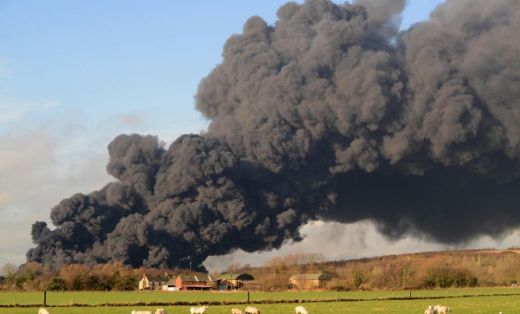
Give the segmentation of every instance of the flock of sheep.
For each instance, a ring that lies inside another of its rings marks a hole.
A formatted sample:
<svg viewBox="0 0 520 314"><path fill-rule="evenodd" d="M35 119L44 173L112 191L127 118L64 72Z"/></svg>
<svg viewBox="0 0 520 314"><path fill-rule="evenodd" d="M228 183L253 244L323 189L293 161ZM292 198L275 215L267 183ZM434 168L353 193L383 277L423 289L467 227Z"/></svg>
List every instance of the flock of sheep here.
<svg viewBox="0 0 520 314"><path fill-rule="evenodd" d="M431 305L425 310L424 314L447 314L450 312L450 308L447 306L443 305L439 305L431 306Z"/></svg>
<svg viewBox="0 0 520 314"><path fill-rule="evenodd" d="M244 311L237 308L231 308L231 314L260 314L260 310L256 308L251 306L247 306ZM208 308L207 304L199 307L190 307L190 314L204 314ZM295 314L310 314L303 306L296 306L295 309ZM152 311L147 310L141 311L133 310L130 314L152 314ZM48 310L44 308L40 308L37 314L50 314ZM163 308L158 308L154 314L168 314Z"/></svg>
<svg viewBox="0 0 520 314"><path fill-rule="evenodd" d="M436 305L434 306L430 306L425 310L424 314L450 314L450 307L443 305ZM256 308L251 306L247 306L244 311L237 308L231 308L231 314L260 314L260 310ZM190 314L204 314L208 308L207 304L199 307L190 307ZM309 312L302 306L295 306L295 314L309 314ZM147 310L141 311L133 310L130 314L152 314L152 311ZM40 308L37 314L50 314L48 310L44 308ZM163 308L158 308L154 314L168 314ZM498 313L503 314L503 312Z"/></svg>

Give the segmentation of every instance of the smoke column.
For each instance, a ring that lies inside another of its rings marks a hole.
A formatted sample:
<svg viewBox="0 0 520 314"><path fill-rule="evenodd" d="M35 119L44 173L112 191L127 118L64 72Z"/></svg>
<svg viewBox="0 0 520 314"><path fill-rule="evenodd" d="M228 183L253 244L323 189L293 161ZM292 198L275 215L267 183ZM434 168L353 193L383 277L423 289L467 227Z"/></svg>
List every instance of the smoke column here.
<svg viewBox="0 0 520 314"><path fill-rule="evenodd" d="M196 106L211 122L206 134L180 136L169 148L162 147L155 136L119 135L108 146L110 160L106 170L118 180L91 194L77 194L60 202L50 213L54 230L41 221L32 226L32 236L35 246L27 254L27 259L55 266L71 263L99 263L118 260L133 266L186 267L188 259L199 267L208 255L226 254L238 248L249 252L279 248L285 241L300 241L299 227L311 220L320 219L347 223L367 219L373 220L384 235L394 239L411 234L447 243L459 243L480 235L500 236L520 225L520 41L516 40L520 26L520 0L450 0L437 8L428 21L415 25L405 32L398 33L399 16L405 1L378 1L360 0L353 4L336 4L328 0L307 0L304 4L288 3L279 9L276 24L269 25L259 17L252 17L245 24L242 33L229 38L223 49L223 62L201 81L196 97Z"/></svg>

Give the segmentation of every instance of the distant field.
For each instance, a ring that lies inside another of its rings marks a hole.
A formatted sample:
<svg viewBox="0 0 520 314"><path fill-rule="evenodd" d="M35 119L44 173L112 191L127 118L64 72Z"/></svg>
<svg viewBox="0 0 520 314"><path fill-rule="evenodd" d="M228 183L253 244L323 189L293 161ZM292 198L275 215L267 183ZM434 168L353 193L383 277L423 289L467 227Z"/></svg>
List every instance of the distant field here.
<svg viewBox="0 0 520 314"><path fill-rule="evenodd" d="M64 305L83 304L88 305L150 303L167 303L171 304L181 302L197 303L214 302L223 302L230 303L247 301L247 292L136 292L47 292L47 304L55 306ZM283 292L250 292L250 301L276 302L281 301L291 301L295 302L302 301L349 300L366 300L400 298L409 298L409 291L364 291L342 292L318 291L287 291ZM412 298L440 298L464 296L499 295L505 295L514 294L520 296L520 288L468 288L466 289L445 289L412 291ZM0 292L0 305L22 305L41 304L43 300L43 292Z"/></svg>
<svg viewBox="0 0 520 314"><path fill-rule="evenodd" d="M382 300L355 302L324 302L309 303L303 304L311 314L336 314L340 313L357 314L377 313L394 314L412 314L423 313L425 308L429 305L438 303L445 304L451 307L453 314L495 314L501 311L507 313L519 313L520 305L520 298L517 296L494 296L492 297L480 297L458 298L439 300L408 300L404 301L386 300ZM146 310L155 310L157 307L134 307L73 307L49 308L51 314L85 314L89 313L104 314L129 314L133 309ZM297 304L267 304L257 305L263 314L283 314L294 313L294 306ZM37 314L37 308L0 308L0 314ZM230 314L230 309L234 306L229 305L227 306L210 306L206 314ZM169 314L176 313L189 313L189 306L169 306L165 308ZM245 306L238 306L243 309Z"/></svg>

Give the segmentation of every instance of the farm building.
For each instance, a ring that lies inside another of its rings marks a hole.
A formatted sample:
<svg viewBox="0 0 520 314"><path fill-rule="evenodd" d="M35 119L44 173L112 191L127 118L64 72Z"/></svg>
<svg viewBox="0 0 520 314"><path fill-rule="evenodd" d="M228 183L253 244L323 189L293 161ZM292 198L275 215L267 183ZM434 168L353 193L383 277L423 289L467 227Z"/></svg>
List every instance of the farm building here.
<svg viewBox="0 0 520 314"><path fill-rule="evenodd" d="M164 284L163 283L162 290L165 291L177 291L179 290L176 285L176 279L171 279Z"/></svg>
<svg viewBox="0 0 520 314"><path fill-rule="evenodd" d="M289 278L289 284L293 287L298 289L309 290L313 289L326 288L329 282L333 277L333 275L329 273L314 273L310 274L300 274L294 275Z"/></svg>
<svg viewBox="0 0 520 314"><path fill-rule="evenodd" d="M176 285L175 285L178 290L210 290L215 288L215 283L213 279L210 275L206 274L179 274L176 279Z"/></svg>
<svg viewBox="0 0 520 314"><path fill-rule="evenodd" d="M139 282L139 291L146 290L150 289L150 282L149 280L145 274L143 274L143 276L141 280Z"/></svg>
<svg viewBox="0 0 520 314"><path fill-rule="evenodd" d="M218 276L217 281L217 285L219 290L237 290L245 286L247 282L252 281L255 279L252 275L245 273L226 273Z"/></svg>
<svg viewBox="0 0 520 314"><path fill-rule="evenodd" d="M167 283L166 282L165 280L149 280L145 273L139 282L139 283L138 287L140 291L145 290L159 290L163 289L163 285Z"/></svg>

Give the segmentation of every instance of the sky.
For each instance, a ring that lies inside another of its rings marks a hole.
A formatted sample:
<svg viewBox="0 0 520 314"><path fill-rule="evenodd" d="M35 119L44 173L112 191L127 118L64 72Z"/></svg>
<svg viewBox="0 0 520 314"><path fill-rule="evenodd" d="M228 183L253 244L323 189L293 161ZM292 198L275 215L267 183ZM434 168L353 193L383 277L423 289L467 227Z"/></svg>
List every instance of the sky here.
<svg viewBox="0 0 520 314"><path fill-rule="evenodd" d="M106 174L105 168L108 158L106 146L117 135L123 133L154 134L168 144L181 134L204 132L208 123L194 108L194 97L198 84L221 60L222 47L229 36L241 32L243 24L250 16L259 15L269 23L275 23L276 9L287 1L281 0L248 0L198 1L196 5L187 1L90 0L86 1L48 0L0 0L0 263L24 263L26 250L31 247L30 226L36 220L49 220L50 209L62 199L78 192L88 193L114 180ZM379 235L371 222L364 221L350 225L316 222L303 227L304 240L299 243L287 243L279 251L250 254L238 251L226 256L209 258L207 266L216 269L230 262L260 264L274 255L295 252L319 252L332 259L350 258L447 248L424 239L408 238L390 242ZM405 29L424 19L442 0L409 0L400 28ZM495 240L483 238L464 245L469 246L508 246L510 238ZM322 244L332 238L336 239L334 247Z"/></svg>

